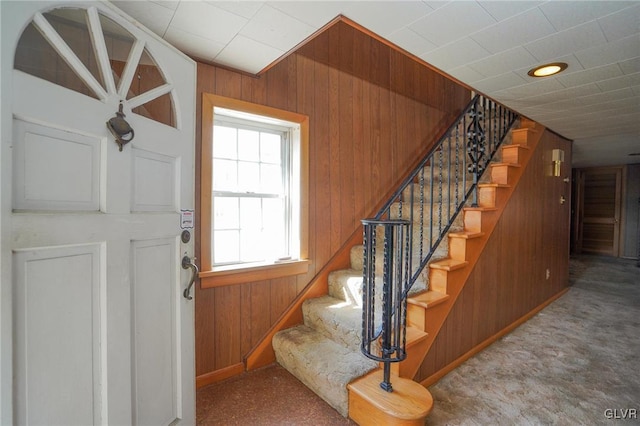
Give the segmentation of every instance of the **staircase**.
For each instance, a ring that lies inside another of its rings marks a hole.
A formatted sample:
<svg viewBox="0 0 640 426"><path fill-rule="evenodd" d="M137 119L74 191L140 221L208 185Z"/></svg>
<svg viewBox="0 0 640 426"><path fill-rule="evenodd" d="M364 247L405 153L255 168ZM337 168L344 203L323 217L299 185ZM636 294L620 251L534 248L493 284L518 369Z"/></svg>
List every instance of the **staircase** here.
<svg viewBox="0 0 640 426"><path fill-rule="evenodd" d="M484 164L490 169L490 178L481 183L476 175L473 180L461 177L458 185L459 155L452 155L452 145L449 141L448 156L444 145L434 151L426 165L431 171L427 177L414 175L385 208L389 219L410 219L413 246L435 227L442 233L429 238L427 247L414 250L411 259L413 284L408 292L406 314L406 360L390 363L393 392L386 392L379 386L383 379L382 364L362 355L363 301L363 261L367 257L361 244L350 249L350 269L335 271L328 275L328 295L305 300L302 306L303 324L275 333L272 342L277 362L289 371L344 416L348 416L360 424L424 424L433 402L430 393L413 379L453 305L496 221L513 189L530 154L529 137L537 131L533 123L521 118L521 128L511 131L512 144L500 146L502 161ZM456 191L442 191L443 170L449 170L448 181L450 186L455 162ZM477 206L471 207L458 192L470 195L475 183ZM373 269L382 270L383 255L375 258ZM375 295L382 294L382 283L375 279ZM381 239L374 242L378 254L383 252ZM438 190L424 191L425 180ZM376 340L373 351L381 352ZM419 196L414 186L419 181ZM375 307L377 319L381 310ZM429 265L422 267L426 257Z"/></svg>

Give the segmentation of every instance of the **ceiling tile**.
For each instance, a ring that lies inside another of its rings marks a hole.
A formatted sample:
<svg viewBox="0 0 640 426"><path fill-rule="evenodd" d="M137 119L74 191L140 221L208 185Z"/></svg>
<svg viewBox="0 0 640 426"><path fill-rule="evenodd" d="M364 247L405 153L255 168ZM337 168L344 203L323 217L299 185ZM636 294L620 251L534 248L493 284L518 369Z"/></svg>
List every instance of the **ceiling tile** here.
<svg viewBox="0 0 640 426"><path fill-rule="evenodd" d="M520 76L512 72L508 72L503 74L499 75L486 79L478 81L474 83L474 88L475 88L485 93L493 92L494 91L507 89L512 87L521 85L524 83L524 79Z"/></svg>
<svg viewBox="0 0 640 426"><path fill-rule="evenodd" d="M524 45L525 48L541 61L554 60L558 57L564 55L593 46L605 44L606 40L597 22L591 20L591 22L563 31L554 34Z"/></svg>
<svg viewBox="0 0 640 426"><path fill-rule="evenodd" d="M265 3L264 1L228 1L212 0L204 1L212 4L215 6L230 12L248 19L252 18L257 12Z"/></svg>
<svg viewBox="0 0 640 426"><path fill-rule="evenodd" d="M285 52L241 35L238 35L227 45L215 59L215 62L220 64L225 65L251 73L256 74L264 68L266 64L270 64L283 55ZM251 52L251 55L247 55L246 52Z"/></svg>
<svg viewBox="0 0 640 426"><path fill-rule="evenodd" d="M174 14L173 10L161 6L155 3L123 1L112 1L113 4L129 15L136 16L138 21L156 34L162 37L165 33L169 25Z"/></svg>
<svg viewBox="0 0 640 426"><path fill-rule="evenodd" d="M471 37L487 50L493 53L495 53L518 46L532 40L536 40L554 33L554 29L542 12L537 7L530 10L475 33Z"/></svg>
<svg viewBox="0 0 640 426"><path fill-rule="evenodd" d="M467 66L462 66L457 68L449 70L448 73L452 76L472 86L477 81L485 79L487 77L479 73L473 69Z"/></svg>
<svg viewBox="0 0 640 426"><path fill-rule="evenodd" d="M345 14L351 19L357 22L364 27L384 37L396 30L430 13L434 10L426 4L418 1L349 1L345 3Z"/></svg>
<svg viewBox="0 0 640 426"><path fill-rule="evenodd" d="M598 21L608 41L614 41L633 34L637 34L640 30L640 5L629 8L623 10L598 19Z"/></svg>
<svg viewBox="0 0 640 426"><path fill-rule="evenodd" d="M596 81L605 80L622 75L622 69L616 64L604 65L606 66L597 67L570 73L563 73L555 78L566 87L572 87L586 84L592 81Z"/></svg>
<svg viewBox="0 0 640 426"><path fill-rule="evenodd" d="M519 86L510 88L508 91L509 95L515 98L526 98L547 93L555 92L566 88L554 78L545 78L547 79L523 80L526 83Z"/></svg>
<svg viewBox="0 0 640 426"><path fill-rule="evenodd" d="M493 17L475 2L463 2L453 1L440 8L411 24L410 28L418 34L439 46L444 45L465 36L473 33L483 28L496 22Z"/></svg>
<svg viewBox="0 0 640 426"><path fill-rule="evenodd" d="M345 6L346 2L330 1L292 1L270 1L269 5L303 22L316 28L320 28L332 20L337 16L344 13Z"/></svg>
<svg viewBox="0 0 640 426"><path fill-rule="evenodd" d="M473 40L469 38L464 38L419 56L430 64L440 68L455 68L471 61L478 60L490 54L480 46Z"/></svg>
<svg viewBox="0 0 640 426"><path fill-rule="evenodd" d="M574 98L579 100L582 106L591 105L591 106L616 100L636 97L638 95L634 92L632 88L627 87L622 89L614 90L602 93L598 93L593 95Z"/></svg>
<svg viewBox="0 0 640 426"><path fill-rule="evenodd" d="M585 96L602 92L595 83L574 87L538 95L524 98L530 105L540 105L573 97Z"/></svg>
<svg viewBox="0 0 640 426"><path fill-rule="evenodd" d="M625 61L619 62L619 65L622 70L624 74L630 74L638 72L640 72L640 56L635 58L629 59Z"/></svg>
<svg viewBox="0 0 640 426"><path fill-rule="evenodd" d="M595 19L600 16L603 16L633 5L634 1L549 1L539 7L544 13L555 28L560 31L576 26Z"/></svg>
<svg viewBox="0 0 640 426"><path fill-rule="evenodd" d="M529 67L537 63L537 60L528 51L521 47L517 47L482 59L478 61L469 64L469 67L472 68L483 75L489 77L503 73L507 70L510 70Z"/></svg>
<svg viewBox="0 0 640 426"><path fill-rule="evenodd" d="M150 3L153 3L164 7L174 11L176 10L180 2L180 0L150 0Z"/></svg>
<svg viewBox="0 0 640 426"><path fill-rule="evenodd" d="M625 75L623 76L597 82L597 84L601 89L604 92L621 89L627 87L631 87L635 86L640 85L640 72L633 74Z"/></svg>
<svg viewBox="0 0 640 426"><path fill-rule="evenodd" d="M542 1L501 1L503 0L496 1L490 0L492 1L482 1L478 3L498 21L501 21L533 8L545 2Z"/></svg>
<svg viewBox="0 0 640 426"><path fill-rule="evenodd" d="M228 43L248 21L247 19L235 14L226 11L209 3L190 1L182 1L178 7L174 17L170 25L180 30L202 37L207 38L218 43Z"/></svg>
<svg viewBox="0 0 640 426"><path fill-rule="evenodd" d="M413 31L406 27L404 27L390 34L386 38L387 40L404 49L409 52L413 52L416 56L430 51L435 49L437 46L417 34Z"/></svg>
<svg viewBox="0 0 640 426"><path fill-rule="evenodd" d="M217 43L202 37L186 32L174 27L170 27L167 31L164 38L170 43L182 51L193 57L209 61L211 61L218 55L225 45L221 43Z"/></svg>
<svg viewBox="0 0 640 426"><path fill-rule="evenodd" d="M281 11L269 6L263 6L256 14L251 21L245 25L240 32L241 35L286 52L315 32L315 28L286 14Z"/></svg>
<svg viewBox="0 0 640 426"><path fill-rule="evenodd" d="M640 48L640 39L637 35L633 35L610 43L595 46L576 52L575 55L585 68L590 68L617 62L621 62L629 59L638 57Z"/></svg>

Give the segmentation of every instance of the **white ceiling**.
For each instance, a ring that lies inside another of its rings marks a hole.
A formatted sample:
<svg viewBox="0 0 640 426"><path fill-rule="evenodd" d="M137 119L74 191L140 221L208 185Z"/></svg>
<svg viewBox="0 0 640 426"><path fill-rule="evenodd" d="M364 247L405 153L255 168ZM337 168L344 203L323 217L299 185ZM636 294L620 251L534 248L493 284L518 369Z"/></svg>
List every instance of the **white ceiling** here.
<svg viewBox="0 0 640 426"><path fill-rule="evenodd" d="M450 75L574 141L574 167L639 163L640 156L628 156L640 152L640 1L291 1L203 1L189 0L163 1L111 1L141 23L192 57L255 74L282 56L337 16L341 14ZM557 61L569 64L568 69L557 77L535 79L526 75L529 69L538 64Z"/></svg>

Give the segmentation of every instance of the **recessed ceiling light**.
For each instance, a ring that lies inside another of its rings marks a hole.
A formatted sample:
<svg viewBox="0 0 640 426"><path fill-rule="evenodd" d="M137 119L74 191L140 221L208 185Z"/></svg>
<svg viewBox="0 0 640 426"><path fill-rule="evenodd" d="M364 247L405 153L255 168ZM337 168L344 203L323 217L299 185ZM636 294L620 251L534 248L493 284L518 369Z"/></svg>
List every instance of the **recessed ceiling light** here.
<svg viewBox="0 0 640 426"><path fill-rule="evenodd" d="M542 65L532 69L528 73L528 75L534 77L545 77L549 76L554 75L561 72L567 68L569 64L558 62L557 63L553 63Z"/></svg>
<svg viewBox="0 0 640 426"><path fill-rule="evenodd" d="M640 156L640 152L636 153L631 153L627 155L631 156Z"/></svg>

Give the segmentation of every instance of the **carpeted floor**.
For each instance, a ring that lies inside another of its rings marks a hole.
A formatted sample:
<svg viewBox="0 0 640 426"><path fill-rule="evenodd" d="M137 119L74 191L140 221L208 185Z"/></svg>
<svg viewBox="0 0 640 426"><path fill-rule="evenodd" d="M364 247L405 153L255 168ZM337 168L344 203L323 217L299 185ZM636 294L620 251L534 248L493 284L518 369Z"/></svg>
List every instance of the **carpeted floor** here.
<svg viewBox="0 0 640 426"><path fill-rule="evenodd" d="M428 420L428 424L438 425L531 424L577 424L592 425L605 423L609 416L622 416L622 409L640 410L640 270L634 261L592 256L580 256L572 259L570 271L571 287L567 293L520 327L462 365L429 389L435 400L434 409Z"/></svg>
<svg viewBox="0 0 640 426"><path fill-rule="evenodd" d="M430 388L435 400L434 409L428 420L429 425L603 424L614 418L636 414L627 424L640 423L640 336L640 271L635 261L593 256L572 257L570 276L572 286L568 292L520 327L462 365ZM325 403L279 366L271 366L197 391L197 422L202 425L353 425Z"/></svg>

